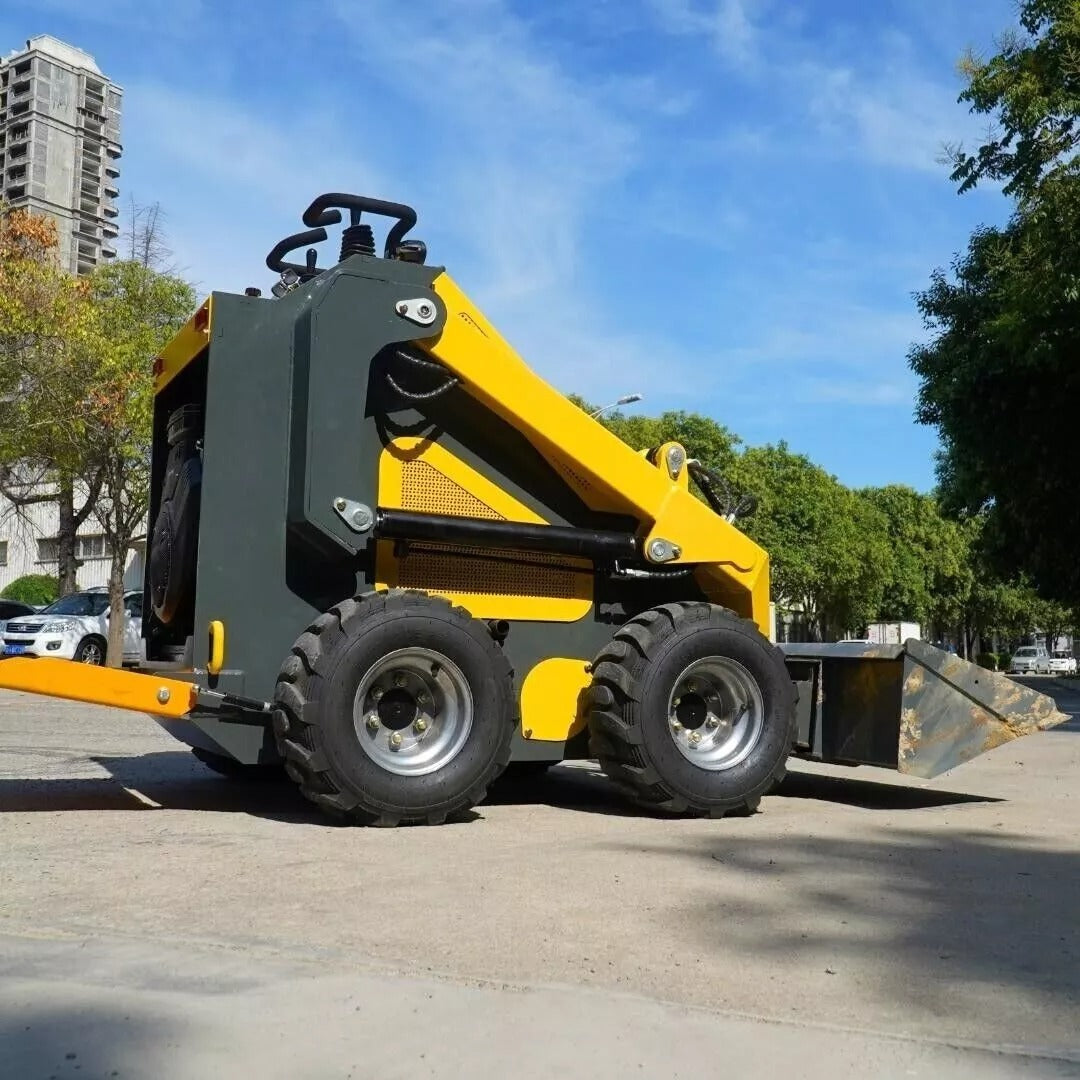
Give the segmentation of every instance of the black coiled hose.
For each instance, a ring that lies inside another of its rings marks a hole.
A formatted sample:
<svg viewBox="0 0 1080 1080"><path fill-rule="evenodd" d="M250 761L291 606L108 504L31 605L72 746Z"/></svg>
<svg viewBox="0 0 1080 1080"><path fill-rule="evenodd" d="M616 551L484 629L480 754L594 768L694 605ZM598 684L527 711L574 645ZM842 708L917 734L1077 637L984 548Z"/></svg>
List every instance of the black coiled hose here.
<svg viewBox="0 0 1080 1080"><path fill-rule="evenodd" d="M460 378L449 373L443 365L416 355L400 348L395 354L399 359L409 364L416 370L445 375L446 379L442 384L429 391L411 391L401 386L389 371L384 372L388 385L399 395L407 400L416 402L430 400L441 396L460 383Z"/></svg>
<svg viewBox="0 0 1080 1080"><path fill-rule="evenodd" d="M687 463L688 471L704 495L711 509L730 523L753 512L757 507L757 500L749 495L736 499L733 494L730 486L721 474L702 465L699 461L691 460ZM722 487L723 497L719 492Z"/></svg>

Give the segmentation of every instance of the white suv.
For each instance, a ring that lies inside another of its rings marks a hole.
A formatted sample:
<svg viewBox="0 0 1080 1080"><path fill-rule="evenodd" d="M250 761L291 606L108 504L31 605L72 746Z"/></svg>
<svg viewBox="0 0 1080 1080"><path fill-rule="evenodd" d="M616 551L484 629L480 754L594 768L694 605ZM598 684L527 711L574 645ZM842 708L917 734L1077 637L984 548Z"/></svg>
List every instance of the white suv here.
<svg viewBox="0 0 1080 1080"><path fill-rule="evenodd" d="M57 657L94 665L104 665L109 621L109 599L107 590L90 590L61 598L38 613L9 620L3 632L3 656ZM142 596L140 592L125 593L125 622L123 656L124 662L136 663L145 656L141 630Z"/></svg>
<svg viewBox="0 0 1080 1080"><path fill-rule="evenodd" d="M1011 658L1009 672L1013 674L1032 674L1049 673L1049 656L1044 646L1024 646L1017 649Z"/></svg>
<svg viewBox="0 0 1080 1080"><path fill-rule="evenodd" d="M1048 662L1048 669L1051 674L1077 674L1077 661L1071 652L1058 650L1051 655Z"/></svg>

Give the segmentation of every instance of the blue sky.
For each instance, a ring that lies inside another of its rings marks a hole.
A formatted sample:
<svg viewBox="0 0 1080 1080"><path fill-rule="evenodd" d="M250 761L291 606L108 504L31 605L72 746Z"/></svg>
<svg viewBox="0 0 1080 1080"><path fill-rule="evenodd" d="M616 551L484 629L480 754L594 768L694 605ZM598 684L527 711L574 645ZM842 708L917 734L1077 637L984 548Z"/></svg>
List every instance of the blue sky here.
<svg viewBox="0 0 1080 1080"><path fill-rule="evenodd" d="M915 385L904 356L923 331L910 294L964 245L973 226L1003 220L1009 206L995 190L958 197L938 159L944 141L974 141L985 125L957 104L956 60L966 46L985 52L1014 17L1011 0L808 0L448 0L408 3L374 0L250 4L232 0L0 0L0 51L44 31L87 49L124 89L122 192L163 204L177 261L203 291L272 283L262 259L277 238L298 228L300 211L321 190L349 190L414 204L432 263L445 264L527 360L559 387L600 401L640 391L645 409L686 408L709 413L752 444L785 440L852 485L904 482L926 490L933 482L934 433L912 422Z"/></svg>

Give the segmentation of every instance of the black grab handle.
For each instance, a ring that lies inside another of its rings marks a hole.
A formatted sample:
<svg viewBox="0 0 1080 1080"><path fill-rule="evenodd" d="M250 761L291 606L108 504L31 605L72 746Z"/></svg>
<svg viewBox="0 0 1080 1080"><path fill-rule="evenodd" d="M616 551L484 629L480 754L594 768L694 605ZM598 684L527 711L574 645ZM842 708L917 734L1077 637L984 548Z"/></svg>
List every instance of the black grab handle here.
<svg viewBox="0 0 1080 1080"><path fill-rule="evenodd" d="M291 252L326 240L328 236L325 228L319 227L291 235L278 242L266 257L266 264L270 270L280 273L292 269L304 279L312 277L315 269L311 259L306 265L284 262L284 256Z"/></svg>
<svg viewBox="0 0 1080 1080"><path fill-rule="evenodd" d="M417 212L407 205L384 200L344 193L325 193L315 198L303 215L303 223L312 229L340 223L341 219L340 209L350 210L358 214L364 212L397 219L387 235L384 247L384 257L392 259L400 242L417 221ZM354 217L353 224L359 219Z"/></svg>

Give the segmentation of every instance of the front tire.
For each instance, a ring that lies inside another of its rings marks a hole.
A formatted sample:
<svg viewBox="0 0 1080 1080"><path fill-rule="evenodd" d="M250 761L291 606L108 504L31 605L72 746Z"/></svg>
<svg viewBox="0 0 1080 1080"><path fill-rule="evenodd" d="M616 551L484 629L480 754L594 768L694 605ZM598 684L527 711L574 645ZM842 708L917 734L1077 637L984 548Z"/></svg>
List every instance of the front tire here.
<svg viewBox="0 0 1080 1080"><path fill-rule="evenodd" d="M762 796L783 779L796 731L796 692L781 653L752 624L719 607L703 602L672 603L647 611L626 623L594 662L594 680L589 692L589 725L592 751L609 777L638 803L667 812L719 817L729 813L753 813Z"/></svg>
<svg viewBox="0 0 1080 1080"><path fill-rule="evenodd" d="M104 642L97 638L90 637L82 640L74 653L73 660L76 662L96 666L103 666L105 662L106 646Z"/></svg>
<svg viewBox="0 0 1080 1080"><path fill-rule="evenodd" d="M417 592L393 591L370 594L343 602L318 618L296 643L279 676L276 692L275 736L289 775L300 784L303 794L332 815L361 825L439 824L479 803L509 761L512 736L520 721L510 665L485 626L446 601Z"/></svg>

